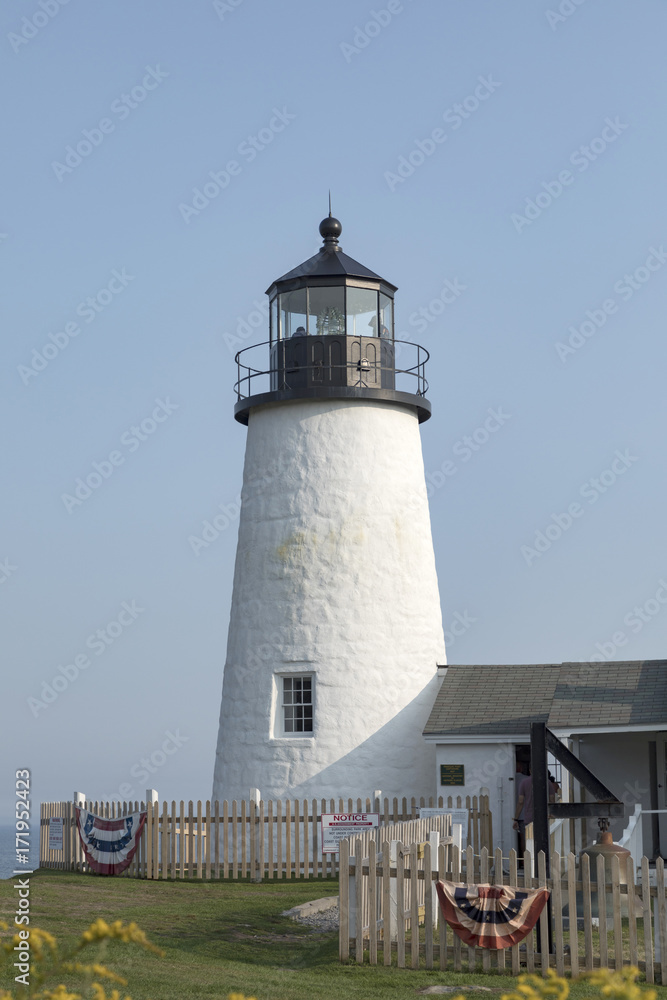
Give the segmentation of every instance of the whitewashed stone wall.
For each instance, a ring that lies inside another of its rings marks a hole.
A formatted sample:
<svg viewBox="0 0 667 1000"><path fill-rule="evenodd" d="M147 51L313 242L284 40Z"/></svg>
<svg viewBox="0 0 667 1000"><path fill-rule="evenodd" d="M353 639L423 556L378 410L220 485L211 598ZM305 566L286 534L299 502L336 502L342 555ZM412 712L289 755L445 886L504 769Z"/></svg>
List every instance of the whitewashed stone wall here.
<svg viewBox="0 0 667 1000"><path fill-rule="evenodd" d="M250 787L259 787L264 798L370 795L377 788L387 795L433 795L434 747L425 743L421 734L439 687L435 665L445 663L444 639L417 416L411 409L380 401L306 400L266 405L250 412L240 522L213 794L218 799L246 798ZM283 673L314 675L314 736L282 737L279 680Z"/></svg>

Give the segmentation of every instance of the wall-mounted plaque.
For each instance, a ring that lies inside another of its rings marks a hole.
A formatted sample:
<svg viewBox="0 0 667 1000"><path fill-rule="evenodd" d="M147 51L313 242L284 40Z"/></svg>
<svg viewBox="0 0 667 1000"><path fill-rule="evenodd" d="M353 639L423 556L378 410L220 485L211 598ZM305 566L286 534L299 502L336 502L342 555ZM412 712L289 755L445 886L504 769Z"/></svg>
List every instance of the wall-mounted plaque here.
<svg viewBox="0 0 667 1000"><path fill-rule="evenodd" d="M441 786L462 786L465 784L464 775L464 764L440 764L440 782Z"/></svg>

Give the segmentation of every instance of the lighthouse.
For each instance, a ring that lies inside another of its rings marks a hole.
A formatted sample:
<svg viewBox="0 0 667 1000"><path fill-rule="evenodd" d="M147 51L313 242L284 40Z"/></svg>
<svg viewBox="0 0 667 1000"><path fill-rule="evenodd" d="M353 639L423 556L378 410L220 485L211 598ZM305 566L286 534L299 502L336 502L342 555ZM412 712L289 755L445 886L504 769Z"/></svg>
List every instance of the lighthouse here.
<svg viewBox="0 0 667 1000"><path fill-rule="evenodd" d="M239 351L234 417L247 431L241 507L212 799L244 799L256 787L264 799L370 796L375 789L390 797L434 794L435 752L421 737L439 686L437 667L445 663L444 638L419 428L431 415L426 374L427 350L394 339L394 285L347 255L339 244L342 226L330 213L318 227L324 243L316 254L269 285L269 340Z"/></svg>

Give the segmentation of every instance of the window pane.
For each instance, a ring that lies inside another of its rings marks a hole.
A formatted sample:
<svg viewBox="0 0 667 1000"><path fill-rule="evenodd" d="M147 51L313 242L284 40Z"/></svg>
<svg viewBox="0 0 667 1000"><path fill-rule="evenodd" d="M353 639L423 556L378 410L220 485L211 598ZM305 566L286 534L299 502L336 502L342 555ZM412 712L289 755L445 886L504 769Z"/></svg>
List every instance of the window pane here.
<svg viewBox="0 0 667 1000"><path fill-rule="evenodd" d="M380 304L380 335L384 337L393 338L393 303L392 299L380 292L379 300Z"/></svg>
<svg viewBox="0 0 667 1000"><path fill-rule="evenodd" d="M281 330L281 335L284 339L294 336L305 335L307 322L306 313L306 288L280 294Z"/></svg>
<svg viewBox="0 0 667 1000"><path fill-rule="evenodd" d="M278 338L278 297L277 295L271 300L270 309L271 324L270 329L271 342L275 342Z"/></svg>
<svg viewBox="0 0 667 1000"><path fill-rule="evenodd" d="M345 331L344 300L344 287L316 287L308 289L308 302L309 320L308 331L310 335L343 335Z"/></svg>
<svg viewBox="0 0 667 1000"><path fill-rule="evenodd" d="M347 287L347 326L346 330L347 336L377 336L377 322L378 294L375 290Z"/></svg>

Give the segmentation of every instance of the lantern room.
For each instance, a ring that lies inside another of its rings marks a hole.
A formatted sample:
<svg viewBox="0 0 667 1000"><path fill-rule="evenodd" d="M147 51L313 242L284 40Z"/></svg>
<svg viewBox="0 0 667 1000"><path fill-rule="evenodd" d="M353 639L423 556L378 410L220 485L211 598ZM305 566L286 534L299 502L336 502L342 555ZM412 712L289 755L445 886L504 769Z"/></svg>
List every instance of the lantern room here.
<svg viewBox="0 0 667 1000"><path fill-rule="evenodd" d="M238 371L236 417L239 422L247 423L252 406L285 399L322 397L377 398L417 406L420 422L430 417L430 405L425 398L427 385L423 369L429 353L415 344L397 346L394 331L394 300L395 286L344 253L338 242L342 229L341 223L330 215L319 224L323 244L318 253L273 282L267 290L270 305L269 342L241 350L237 356ZM409 358L410 367L396 368L398 356Z"/></svg>

